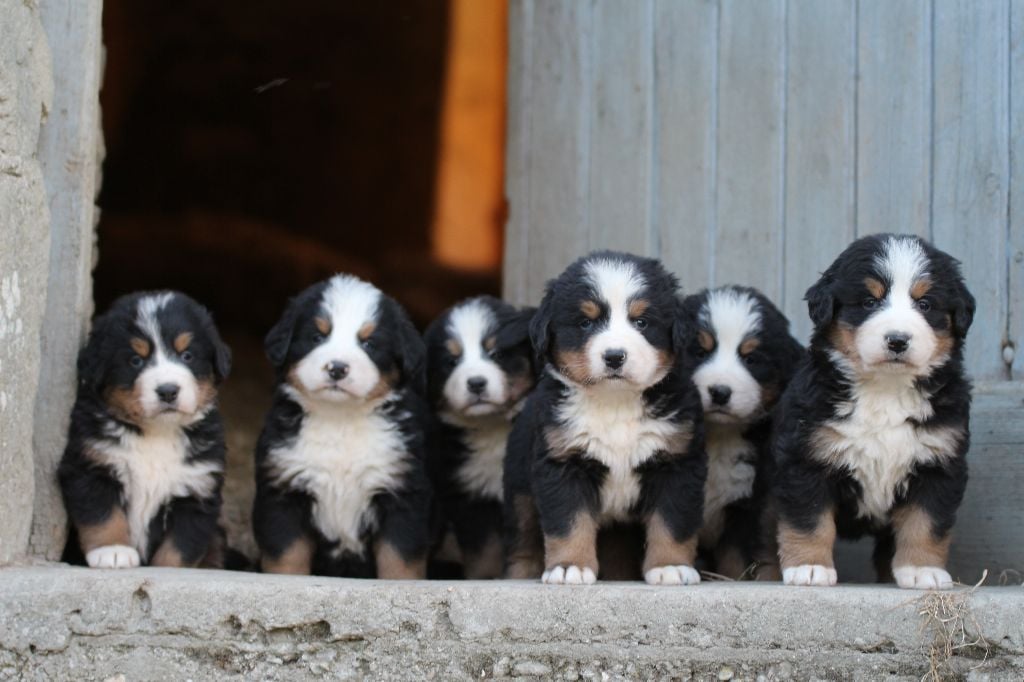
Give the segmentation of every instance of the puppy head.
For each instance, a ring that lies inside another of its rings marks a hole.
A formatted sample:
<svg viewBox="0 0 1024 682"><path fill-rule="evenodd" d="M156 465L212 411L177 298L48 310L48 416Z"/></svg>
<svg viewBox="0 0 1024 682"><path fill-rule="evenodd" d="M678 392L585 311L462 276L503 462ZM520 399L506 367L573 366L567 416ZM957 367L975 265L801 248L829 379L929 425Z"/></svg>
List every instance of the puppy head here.
<svg viewBox="0 0 1024 682"><path fill-rule="evenodd" d="M685 333L678 319L677 281L657 260L613 252L598 252L578 260L548 285L544 298L530 325L532 344L542 360L549 363L566 379L584 386L613 382L643 389L658 383L672 369Z"/></svg>
<svg viewBox="0 0 1024 682"><path fill-rule="evenodd" d="M811 318L815 326L814 346L827 349L832 360L855 374L891 373L924 376L961 353L962 345L973 318L975 303L965 284L957 261L916 236L882 234L858 239L841 254L806 295Z"/></svg>
<svg viewBox="0 0 1024 682"><path fill-rule="evenodd" d="M463 416L472 417L501 413L510 414L535 383L533 356L528 337L528 322L534 311L530 309L519 311L510 305L492 297L483 296L464 301L444 312L426 331L428 390L432 404L442 411L450 411Z"/></svg>
<svg viewBox="0 0 1024 682"><path fill-rule="evenodd" d="M383 397L393 390L407 386L418 391L422 391L424 352L422 341L400 306L372 285L350 275L338 275L306 290L290 302L284 314L265 339L265 349L280 381L286 382L291 390L308 400L335 403L361 402Z"/></svg>
<svg viewBox="0 0 1024 682"><path fill-rule="evenodd" d="M753 289L735 286L726 286L687 297L683 307L697 328L687 354L693 370L693 380L698 388L706 417L710 422L747 424L765 416L772 408L791 377L803 353L803 347L789 334L789 321L765 296Z"/></svg>
<svg viewBox="0 0 1024 682"><path fill-rule="evenodd" d="M222 342L207 310L184 294L167 291L129 295L117 300L108 312L96 320L86 346L79 355L78 365L81 390L100 396L111 413L120 420L141 426L154 422L188 425L202 418L214 404L217 385L229 374L231 361L230 349Z"/></svg>

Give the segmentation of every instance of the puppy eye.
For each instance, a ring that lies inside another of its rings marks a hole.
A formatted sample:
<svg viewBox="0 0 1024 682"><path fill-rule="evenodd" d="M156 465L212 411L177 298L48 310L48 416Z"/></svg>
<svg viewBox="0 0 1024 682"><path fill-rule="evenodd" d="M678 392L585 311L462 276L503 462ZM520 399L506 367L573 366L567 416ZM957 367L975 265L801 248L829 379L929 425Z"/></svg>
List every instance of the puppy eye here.
<svg viewBox="0 0 1024 682"><path fill-rule="evenodd" d="M924 299L920 299L915 302L915 306L920 312L926 313L930 311L932 306L928 300Z"/></svg>
<svg viewBox="0 0 1024 682"><path fill-rule="evenodd" d="M753 365L756 363L756 359L754 353L749 353L742 358L745 365Z"/></svg>
<svg viewBox="0 0 1024 682"><path fill-rule="evenodd" d="M187 364L191 363L193 359L193 355L190 351L186 350L181 353L180 356L181 360Z"/></svg>
<svg viewBox="0 0 1024 682"><path fill-rule="evenodd" d="M866 297L862 302L862 307L866 310L873 310L877 308L879 304L878 298L871 297Z"/></svg>
<svg viewBox="0 0 1024 682"><path fill-rule="evenodd" d="M648 322L646 319L641 317L634 320L633 323L636 329L641 330L641 331L647 328Z"/></svg>
<svg viewBox="0 0 1024 682"><path fill-rule="evenodd" d="M142 367L145 363L144 359L138 355L134 355L130 360L130 365L134 368L138 369Z"/></svg>
<svg viewBox="0 0 1024 682"><path fill-rule="evenodd" d="M364 350L368 351L374 349L376 345L371 337L361 341L360 345Z"/></svg>
<svg viewBox="0 0 1024 682"><path fill-rule="evenodd" d="M323 342L326 338L325 335L319 332L315 332L312 337L314 342L318 344Z"/></svg>
<svg viewBox="0 0 1024 682"><path fill-rule="evenodd" d="M708 355L708 351L702 347L698 347L694 352L694 356L698 359L705 359Z"/></svg>
<svg viewBox="0 0 1024 682"><path fill-rule="evenodd" d="M592 320L588 318L583 318L579 323L579 328L583 330L587 330L591 328L593 324Z"/></svg>

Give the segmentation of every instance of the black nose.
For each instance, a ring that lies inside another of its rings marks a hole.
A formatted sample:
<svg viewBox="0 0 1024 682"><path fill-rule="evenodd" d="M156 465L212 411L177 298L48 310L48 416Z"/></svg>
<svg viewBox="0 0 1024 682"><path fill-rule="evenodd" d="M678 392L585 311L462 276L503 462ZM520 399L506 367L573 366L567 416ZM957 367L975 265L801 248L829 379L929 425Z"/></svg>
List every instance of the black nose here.
<svg viewBox="0 0 1024 682"><path fill-rule="evenodd" d="M611 369L619 369L624 365L627 355L625 350L619 349L609 349L603 353L603 359L607 367Z"/></svg>
<svg viewBox="0 0 1024 682"><path fill-rule="evenodd" d="M732 390L730 387L723 385L713 385L708 388L709 395L713 404L720 406L726 405L729 401L731 396Z"/></svg>
<svg viewBox="0 0 1024 682"><path fill-rule="evenodd" d="M171 383L166 383L157 386L155 390L157 395L161 402L169 404L174 404L179 394L180 388L177 384Z"/></svg>
<svg viewBox="0 0 1024 682"><path fill-rule="evenodd" d="M900 354L906 351L910 344L911 335L905 333L891 332L885 335L885 338L888 348L892 353Z"/></svg>
<svg viewBox="0 0 1024 682"><path fill-rule="evenodd" d="M349 372L349 365L346 363L338 361L332 361L324 368L330 378L335 381L343 379Z"/></svg>
<svg viewBox="0 0 1024 682"><path fill-rule="evenodd" d="M481 395L485 392L487 385L487 379L479 376L475 376L467 379L467 387L470 393L477 395Z"/></svg>

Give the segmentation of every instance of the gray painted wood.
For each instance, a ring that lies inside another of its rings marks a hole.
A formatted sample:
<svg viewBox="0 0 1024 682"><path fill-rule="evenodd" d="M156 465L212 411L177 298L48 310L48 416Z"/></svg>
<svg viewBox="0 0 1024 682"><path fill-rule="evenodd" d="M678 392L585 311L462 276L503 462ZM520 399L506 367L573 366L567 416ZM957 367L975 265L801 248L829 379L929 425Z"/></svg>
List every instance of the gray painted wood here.
<svg viewBox="0 0 1024 682"><path fill-rule="evenodd" d="M507 73L507 101L517 104L508 108L505 159L505 183L507 196L515 200L509 201L504 250L503 287L506 297L520 304L528 300L529 272L526 265L529 261L528 241L529 229L529 188L530 130L529 125L532 107L532 28L534 0L509 0L508 17L509 44L519 46L509 51Z"/></svg>
<svg viewBox="0 0 1024 682"><path fill-rule="evenodd" d="M1012 365L1012 378L1016 380L1024 379L1024 0L1011 0L1010 11L1010 131L1009 243L1008 264L1008 332L1007 339L1013 350Z"/></svg>
<svg viewBox="0 0 1024 682"><path fill-rule="evenodd" d="M935 12L933 175L934 184L932 233L936 244L961 258L966 278L978 304L973 330L966 348L967 363L976 375L987 378L1008 378L1001 348L1006 326L1008 265L1007 260L1007 206L1009 175L1008 117L1009 21L1007 2L961 0L937 2Z"/></svg>

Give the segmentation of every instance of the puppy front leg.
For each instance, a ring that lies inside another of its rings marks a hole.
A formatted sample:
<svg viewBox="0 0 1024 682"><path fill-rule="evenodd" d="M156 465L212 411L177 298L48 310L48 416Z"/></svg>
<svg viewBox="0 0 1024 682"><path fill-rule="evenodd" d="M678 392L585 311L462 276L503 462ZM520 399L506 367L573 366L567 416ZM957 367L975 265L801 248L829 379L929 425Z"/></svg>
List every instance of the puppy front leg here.
<svg viewBox="0 0 1024 682"><path fill-rule="evenodd" d="M59 478L67 512L77 531L80 547L88 566L95 568L132 568L140 565L141 558L131 539L130 526L121 502L122 486L105 468L92 465L89 454L69 445L59 468Z"/></svg>
<svg viewBox="0 0 1024 682"><path fill-rule="evenodd" d="M893 527L895 535L895 554L892 561L892 574L900 588L923 589L947 589L953 586L952 576L945 570L951 538L950 532L937 532L932 518L922 507L915 505L906 505L895 510L892 515Z"/></svg>
<svg viewBox="0 0 1024 682"><path fill-rule="evenodd" d="M694 566L698 541L698 533L703 521L703 501L706 464L702 458L679 455L670 455L655 460L645 468L642 474L644 507L649 511L645 516L647 544L643 566L644 581L653 585L684 585L699 584L700 577Z"/></svg>
<svg viewBox="0 0 1024 682"><path fill-rule="evenodd" d="M166 567L196 567L206 554L217 531L217 521L220 507L219 498L206 499L184 498L177 498L171 504L167 519L167 532L154 553L149 563L153 566Z"/></svg>
<svg viewBox="0 0 1024 682"><path fill-rule="evenodd" d="M781 519L779 525L779 553L783 575L783 582L788 585L817 586L834 586L837 582L837 575L834 565L833 552L836 535L836 530L833 512L830 508L823 511L816 520L796 525L786 518Z"/></svg>
<svg viewBox="0 0 1024 682"><path fill-rule="evenodd" d="M307 575L311 573L316 546L307 529L310 502L307 496L286 493L259 481L253 511L253 529L255 538L261 552L261 570L265 573Z"/></svg>
<svg viewBox="0 0 1024 682"><path fill-rule="evenodd" d="M534 469L534 486L544 540L545 568L541 581L550 584L594 584L598 575L597 542L598 522L596 513L598 496L598 487L594 475L578 457L556 460L546 457L539 460Z"/></svg>
<svg viewBox="0 0 1024 682"><path fill-rule="evenodd" d="M381 501L381 524L373 545L377 579L425 579L427 571L427 556L430 539L429 524L432 494L424 472L417 469L409 474L409 479L405 488L385 496Z"/></svg>

